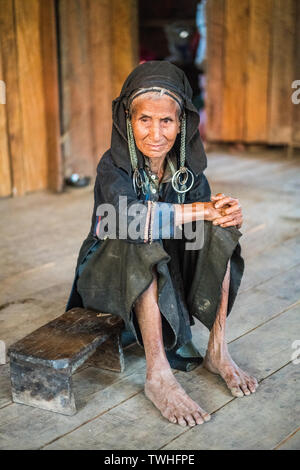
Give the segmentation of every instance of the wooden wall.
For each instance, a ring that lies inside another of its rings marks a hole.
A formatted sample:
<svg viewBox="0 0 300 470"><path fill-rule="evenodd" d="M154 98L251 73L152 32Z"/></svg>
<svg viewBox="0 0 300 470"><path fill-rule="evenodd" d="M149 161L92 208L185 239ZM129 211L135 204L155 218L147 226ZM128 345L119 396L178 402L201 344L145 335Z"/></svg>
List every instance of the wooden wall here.
<svg viewBox="0 0 300 470"><path fill-rule="evenodd" d="M298 0L208 0L207 7L208 40L207 67L207 136L210 141L233 141L275 144L287 144L300 142L299 123L300 110L291 101L292 90L291 85L294 79L299 79L299 47L300 9Z"/></svg>
<svg viewBox="0 0 300 470"><path fill-rule="evenodd" d="M22 195L28 192L49 188L59 191L63 188L63 178L76 171L94 177L96 165L102 153L109 147L111 127L111 101L119 92L121 84L137 62L137 0L0 0L0 79L6 83L6 104L0 104L0 196Z"/></svg>
<svg viewBox="0 0 300 470"><path fill-rule="evenodd" d="M6 83L6 104L0 104L0 196L19 195L42 189L49 188L59 191L63 188L63 178L74 172L94 176L97 163L101 155L110 146L111 116L111 102L119 93L122 82L138 61L137 14L137 0L0 0L0 79ZM208 41L207 62L207 134L209 140L280 144L300 143L300 105L291 104L292 81L300 78L300 1L294 0L207 0Z"/></svg>
<svg viewBox="0 0 300 470"><path fill-rule="evenodd" d="M111 105L112 99L118 96L123 81L137 63L137 0L59 0L59 6L60 56L62 92L62 137L64 164L64 172L67 177L76 172L82 175L94 176L95 168L102 154L110 146L111 124Z"/></svg>
<svg viewBox="0 0 300 470"><path fill-rule="evenodd" d="M1 60L0 77L6 84L6 105L0 104L0 140L1 144L0 163L0 196L15 195L21 195L31 191L57 186L59 153L59 129L57 115L58 98L57 91L56 56L55 30L53 8L53 3L40 0L0 0L0 54Z"/></svg>

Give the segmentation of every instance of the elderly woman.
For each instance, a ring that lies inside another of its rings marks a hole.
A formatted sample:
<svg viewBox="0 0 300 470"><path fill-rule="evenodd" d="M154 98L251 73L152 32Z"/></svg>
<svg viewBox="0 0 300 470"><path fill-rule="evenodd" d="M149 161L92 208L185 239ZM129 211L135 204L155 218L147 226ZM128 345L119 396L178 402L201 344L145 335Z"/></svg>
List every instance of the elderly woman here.
<svg viewBox="0 0 300 470"><path fill-rule="evenodd" d="M67 309L80 306L117 315L123 318L127 331L131 331L139 345L144 347L147 366L145 394L170 422L192 426L209 420L210 416L186 394L173 375L170 365L187 370L186 364L203 360L192 343L191 326L196 318L210 330L207 352L203 362L204 367L223 378L234 397L240 397L256 392L257 381L238 367L229 355L225 339L226 318L232 307L243 272L243 261L240 255L239 229L242 223L242 213L238 200L221 194L211 197L210 188L203 171L206 167L206 158L198 131L199 115L191 101L192 91L185 75L179 68L165 61L153 61L137 66L125 81L120 95L113 103L113 123L111 147L103 156L98 165L94 193L95 202L90 232L83 243L78 258L75 278Z"/></svg>

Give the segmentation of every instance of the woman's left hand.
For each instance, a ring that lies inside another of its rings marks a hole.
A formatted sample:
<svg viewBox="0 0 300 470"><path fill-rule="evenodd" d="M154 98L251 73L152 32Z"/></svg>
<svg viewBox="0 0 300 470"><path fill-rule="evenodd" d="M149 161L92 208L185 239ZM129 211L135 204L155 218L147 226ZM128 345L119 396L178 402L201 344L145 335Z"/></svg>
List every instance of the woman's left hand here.
<svg viewBox="0 0 300 470"><path fill-rule="evenodd" d="M216 196L212 196L211 200L214 204L215 208L218 209L222 208L224 216L219 218L215 219L213 223L215 225L219 225L222 227L236 226L238 229L241 228L243 221L242 210L238 199L227 196L219 192Z"/></svg>

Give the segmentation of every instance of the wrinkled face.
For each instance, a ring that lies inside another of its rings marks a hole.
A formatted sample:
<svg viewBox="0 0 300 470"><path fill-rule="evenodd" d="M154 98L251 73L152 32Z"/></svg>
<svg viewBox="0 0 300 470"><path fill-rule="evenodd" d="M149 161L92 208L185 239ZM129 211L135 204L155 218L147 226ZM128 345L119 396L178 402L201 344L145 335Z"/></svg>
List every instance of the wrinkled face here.
<svg viewBox="0 0 300 470"><path fill-rule="evenodd" d="M147 93L134 99L132 106L132 115L131 119L134 136L137 147L144 155L150 158L158 158L166 156L173 146L177 135L180 131L179 106L172 98L167 95L157 96L148 96L152 93Z"/></svg>

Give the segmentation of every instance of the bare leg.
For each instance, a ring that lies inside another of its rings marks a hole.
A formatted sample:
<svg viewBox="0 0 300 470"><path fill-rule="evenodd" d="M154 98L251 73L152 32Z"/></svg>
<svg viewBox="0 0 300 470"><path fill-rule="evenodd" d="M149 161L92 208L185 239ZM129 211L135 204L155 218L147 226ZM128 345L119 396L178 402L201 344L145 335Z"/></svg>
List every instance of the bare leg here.
<svg viewBox="0 0 300 470"><path fill-rule="evenodd" d="M146 358L147 370L145 389L145 394L161 412L163 416L173 423L178 423L183 426L200 424L210 419L210 415L203 410L189 397L173 375L171 368L166 357L163 343L161 314L159 310L157 296L157 281L156 274L153 273L155 277L149 288L142 294L136 303L135 310L142 335Z"/></svg>
<svg viewBox="0 0 300 470"><path fill-rule="evenodd" d="M227 346L225 338L225 331L227 312L228 299L230 276L230 264L228 263L227 271L223 282L221 300L216 319L210 334L207 352L203 364L205 368L214 373L221 375L234 397L240 397L254 393L258 385L257 380L239 368L231 358Z"/></svg>

